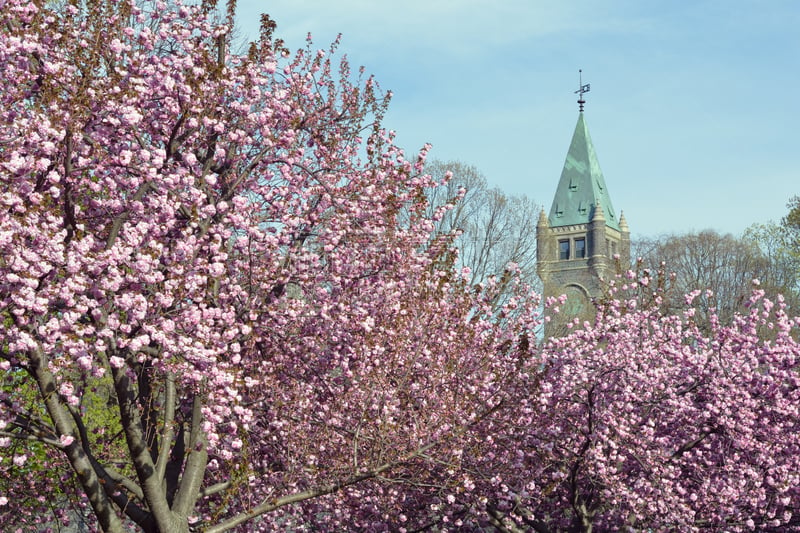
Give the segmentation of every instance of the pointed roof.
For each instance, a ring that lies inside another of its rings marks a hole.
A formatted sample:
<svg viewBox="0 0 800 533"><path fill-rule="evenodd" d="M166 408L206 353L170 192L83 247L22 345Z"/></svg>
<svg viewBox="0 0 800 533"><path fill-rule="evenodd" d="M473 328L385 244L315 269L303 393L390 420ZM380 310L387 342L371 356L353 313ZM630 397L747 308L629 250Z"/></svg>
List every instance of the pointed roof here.
<svg viewBox="0 0 800 533"><path fill-rule="evenodd" d="M620 226L618 216L612 205L605 182L589 133L583 112L580 112L549 216L550 227L564 226L589 223L594 216L595 206L600 206L607 225L620 231Z"/></svg>

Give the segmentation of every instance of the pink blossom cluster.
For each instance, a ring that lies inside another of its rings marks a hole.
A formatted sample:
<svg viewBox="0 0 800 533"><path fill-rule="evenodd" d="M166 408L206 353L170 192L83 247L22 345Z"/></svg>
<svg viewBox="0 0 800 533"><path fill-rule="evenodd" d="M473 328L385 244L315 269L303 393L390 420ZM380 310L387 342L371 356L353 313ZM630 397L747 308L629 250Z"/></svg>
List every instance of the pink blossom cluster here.
<svg viewBox="0 0 800 533"><path fill-rule="evenodd" d="M649 275L638 280L632 271L616 293L602 306L594 324L585 323L565 337L550 340L542 347L539 369L531 373L529 394L522 394L509 417L488 421L483 431L493 439L470 467L481 473L483 506L498 524L546 531L575 530L732 531L785 531L800 528L800 438L800 380L798 376L800 319L789 316L782 299L772 303L756 287L746 312L727 324L698 322L691 308L678 316L662 312L663 290L652 287Z"/></svg>

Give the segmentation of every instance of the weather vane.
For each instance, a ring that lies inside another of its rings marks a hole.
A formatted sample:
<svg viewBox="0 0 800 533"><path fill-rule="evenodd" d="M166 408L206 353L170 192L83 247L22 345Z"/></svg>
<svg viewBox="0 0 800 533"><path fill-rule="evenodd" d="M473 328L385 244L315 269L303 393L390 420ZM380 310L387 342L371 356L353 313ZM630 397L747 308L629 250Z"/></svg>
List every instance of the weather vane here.
<svg viewBox="0 0 800 533"><path fill-rule="evenodd" d="M582 84L582 71L583 70L579 69L579 90L575 91L575 94L579 94L579 99L577 102L579 105L579 111L582 112L584 111L584 104L586 103L583 97L584 94L590 91L590 84Z"/></svg>

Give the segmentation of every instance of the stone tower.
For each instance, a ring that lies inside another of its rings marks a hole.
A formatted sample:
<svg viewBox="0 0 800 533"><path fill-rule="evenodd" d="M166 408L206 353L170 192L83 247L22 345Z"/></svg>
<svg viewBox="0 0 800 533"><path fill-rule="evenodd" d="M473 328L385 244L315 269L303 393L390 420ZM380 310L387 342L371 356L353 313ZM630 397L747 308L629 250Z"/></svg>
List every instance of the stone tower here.
<svg viewBox="0 0 800 533"><path fill-rule="evenodd" d="M546 335L559 335L565 322L577 317L584 321L594 319L594 301L603 295L605 284L616 272L617 264L627 266L630 262L630 232L624 217L614 210L608 191L589 133L583 111L583 92L588 91L588 85L582 85L579 116L549 215L542 210L537 225L537 271L543 283L544 298L566 295L567 299L559 314L552 318L545 331Z"/></svg>

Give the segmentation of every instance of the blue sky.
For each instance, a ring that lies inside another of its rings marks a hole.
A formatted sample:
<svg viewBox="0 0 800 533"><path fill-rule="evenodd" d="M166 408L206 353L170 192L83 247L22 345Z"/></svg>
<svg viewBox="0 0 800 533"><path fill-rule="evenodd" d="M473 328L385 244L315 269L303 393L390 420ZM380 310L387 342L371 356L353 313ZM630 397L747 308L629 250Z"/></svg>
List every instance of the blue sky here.
<svg viewBox="0 0 800 533"><path fill-rule="evenodd" d="M398 143L412 153L428 141L433 144L432 158L468 162L483 172L491 184L511 194L525 194L549 209L577 118L578 69L582 69L584 82L590 84L585 115L616 211L623 210L635 237L713 229L738 234L753 223L780 219L790 197L800 193L800 153L796 132L800 94L800 2L793 0L617 0L611 1L569 0L238 0L239 28L246 37L257 35L258 14L266 10L278 24L277 34L292 48L304 47L306 33L311 31L316 47L326 48L339 32L343 34L341 49L355 66L362 66L395 95L384 125L398 132Z"/></svg>

